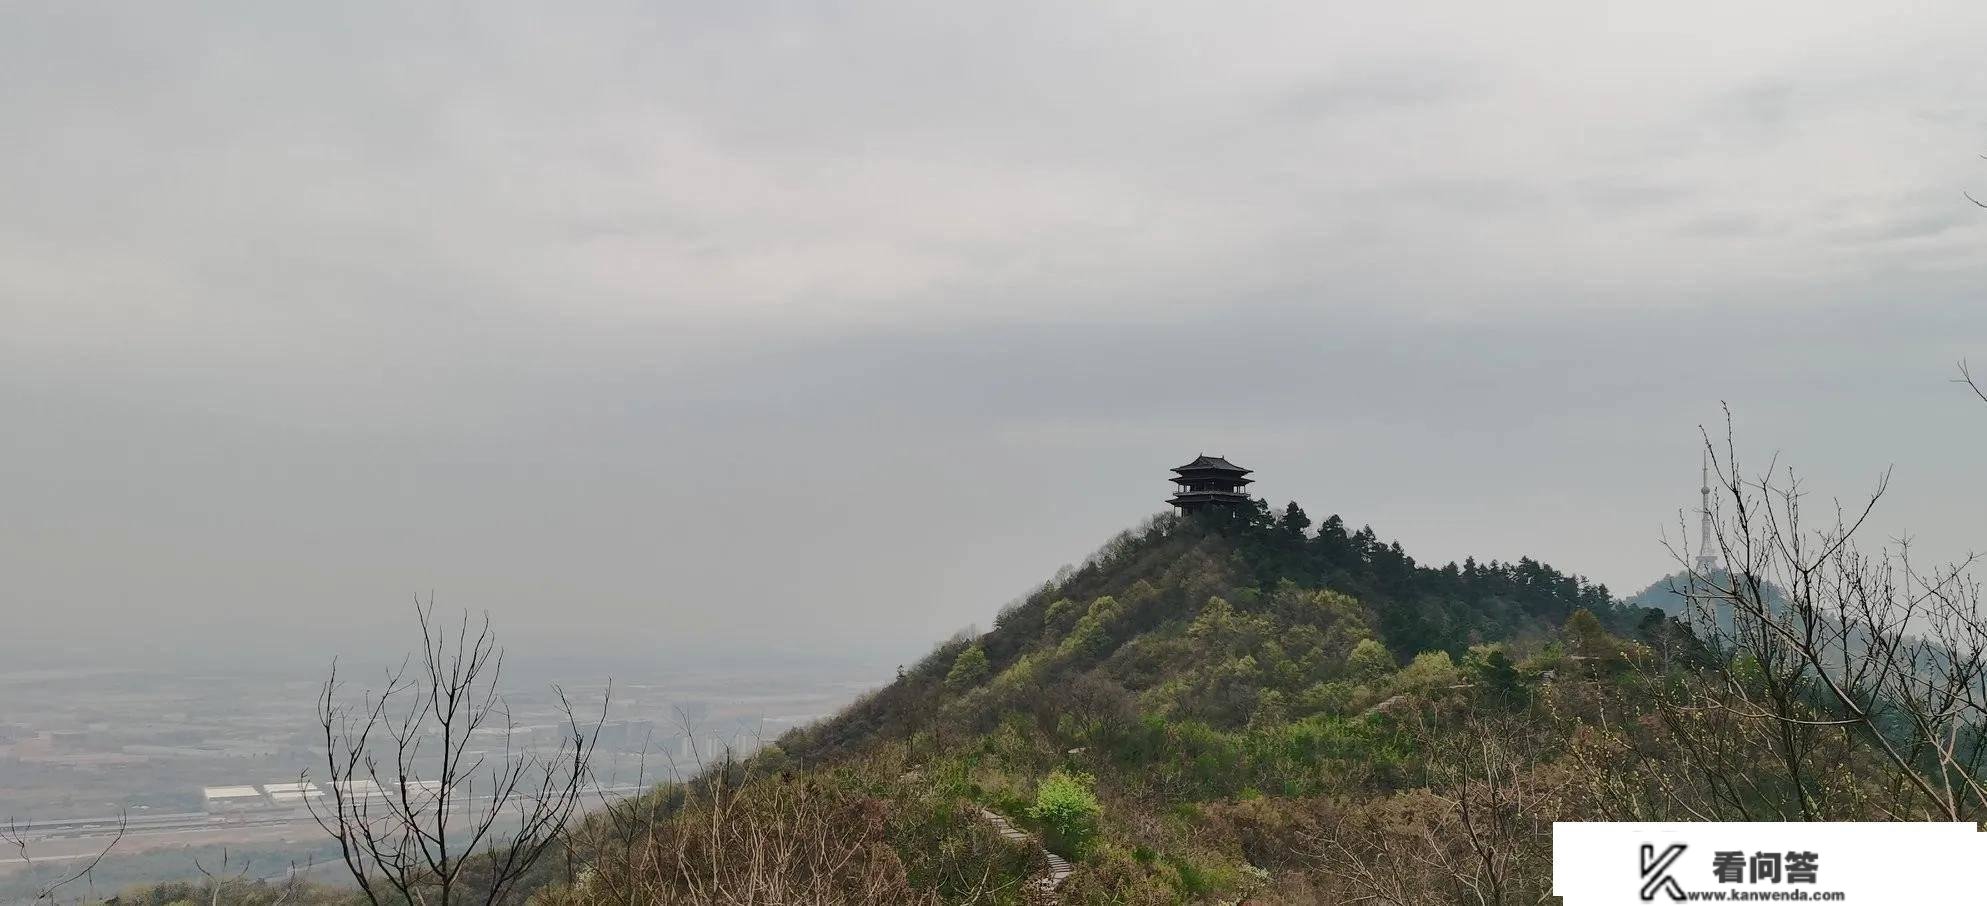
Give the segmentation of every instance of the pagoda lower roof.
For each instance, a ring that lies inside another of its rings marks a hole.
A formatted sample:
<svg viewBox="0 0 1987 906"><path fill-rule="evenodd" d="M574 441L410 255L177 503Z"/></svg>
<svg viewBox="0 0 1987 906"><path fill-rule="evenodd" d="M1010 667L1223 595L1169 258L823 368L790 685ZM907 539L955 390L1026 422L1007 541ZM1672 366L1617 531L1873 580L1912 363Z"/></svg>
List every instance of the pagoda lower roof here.
<svg viewBox="0 0 1987 906"><path fill-rule="evenodd" d="M1180 474L1174 481L1217 481L1235 485L1253 483L1253 479L1246 478L1236 473L1225 473L1203 470L1195 472Z"/></svg>

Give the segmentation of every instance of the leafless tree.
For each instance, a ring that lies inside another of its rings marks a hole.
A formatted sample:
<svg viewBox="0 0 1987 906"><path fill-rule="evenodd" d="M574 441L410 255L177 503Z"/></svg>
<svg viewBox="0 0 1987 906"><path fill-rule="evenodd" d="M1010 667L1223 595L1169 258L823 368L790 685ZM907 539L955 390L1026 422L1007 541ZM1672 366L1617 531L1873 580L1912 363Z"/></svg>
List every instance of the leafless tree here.
<svg viewBox="0 0 1987 906"><path fill-rule="evenodd" d="M230 853L223 847L221 863L218 871L208 869L196 855L193 860L196 869L205 878L209 894L209 906L220 906L223 894L230 886L244 881L251 866L251 860L244 860L237 871L229 872Z"/></svg>
<svg viewBox="0 0 1987 906"><path fill-rule="evenodd" d="M1817 821L1846 816L1823 799L1830 785L1817 775L1815 751L1825 743L1852 746L1888 769L1887 795L1856 805L1898 819L1976 820L1987 813L1987 733L1987 616L1980 612L1980 588L1971 575L1974 558L1925 570L1914 560L1908 538L1866 552L1857 545L1857 536L1886 490L1887 473L1857 506L1834 505L1819 522L1806 514L1807 493L1794 473L1771 464L1756 477L1743 477L1728 428L1723 445L1705 441L1714 468L1713 545L1725 568L1704 573L1679 551L1693 624L1726 655L1719 661L1721 688L1700 703L1767 726L1789 781L1798 818Z"/></svg>
<svg viewBox="0 0 1987 906"><path fill-rule="evenodd" d="M63 888L88 876L121 840L127 830L128 816L120 815L116 831L104 846L84 861L80 868L68 873L59 875L53 882L36 889L31 901L38 902L55 902ZM15 850L19 859L25 866L30 878L34 876L35 862L31 854L31 828L14 819L9 819L6 826L0 829L0 842Z"/></svg>
<svg viewBox="0 0 1987 906"><path fill-rule="evenodd" d="M307 862L301 870L294 862L282 884L271 893L261 880L249 881L248 876L253 860L243 860L237 870L230 872L231 855L224 847L219 868L211 870L196 856L193 861L196 869L205 879L205 887L208 897L208 906L221 906L225 903L266 902L264 906L282 906L307 888L304 879L312 863Z"/></svg>
<svg viewBox="0 0 1987 906"><path fill-rule="evenodd" d="M520 881L557 841L581 802L607 702L603 695L600 717L584 724L564 692L554 685L565 727L555 750L518 747L510 708L499 691L503 658L486 615L474 634L467 614L453 627L435 624L432 603L415 603L423 648L387 675L382 689L346 698L335 661L319 700L319 718L326 750L329 797L323 802L306 800L319 824L336 839L344 865L370 902L469 903L495 904L514 894Z"/></svg>
<svg viewBox="0 0 1987 906"><path fill-rule="evenodd" d="M826 906L833 904L938 904L939 895L912 887L901 859L887 839L889 808L883 800L801 778L748 776L730 759L711 763L690 789L676 788L688 797L677 809L663 805L656 794L624 802L597 830L600 834L627 835L632 845L589 846L588 861L572 885L543 894L548 906L577 906L607 902L644 906L667 904L710 906L756 903ZM1004 901L986 878L956 895L950 902L983 903ZM1002 845L989 829L985 844Z"/></svg>
<svg viewBox="0 0 1987 906"><path fill-rule="evenodd" d="M1297 813L1284 854L1305 864L1327 885L1331 902L1411 906L1437 901L1492 906L1544 903L1551 898L1549 878L1551 822L1562 813L1570 774L1542 770L1546 726L1523 717L1485 714L1468 717L1453 731L1420 714L1415 735L1431 751L1429 786L1388 796L1334 800L1315 814Z"/></svg>
<svg viewBox="0 0 1987 906"><path fill-rule="evenodd" d="M1550 886L1536 883L1550 874L1549 844L1552 818L1562 791L1558 784L1541 779L1532 771L1536 753L1522 753L1518 740L1529 741L1515 722L1490 723L1481 717L1468 721L1463 737L1452 744L1451 756L1437 764L1438 795L1454 803L1454 823L1465 846L1460 849L1461 858L1446 858L1450 870L1476 903L1491 906L1544 902L1551 897Z"/></svg>

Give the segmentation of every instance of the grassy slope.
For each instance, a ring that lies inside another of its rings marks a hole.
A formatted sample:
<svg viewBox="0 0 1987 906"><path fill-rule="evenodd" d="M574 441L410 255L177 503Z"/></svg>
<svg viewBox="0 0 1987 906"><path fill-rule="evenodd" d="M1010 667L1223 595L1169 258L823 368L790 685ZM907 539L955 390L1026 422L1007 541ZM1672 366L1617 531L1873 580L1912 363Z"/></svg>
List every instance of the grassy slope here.
<svg viewBox="0 0 1987 906"><path fill-rule="evenodd" d="M1305 861L1329 858L1323 841L1302 842L1303 830L1350 807L1432 809L1430 755L1455 741L1464 715L1515 716L1539 708L1541 678L1562 664L1556 625L1581 604L1595 604L1615 626L1632 626L1643 615L1609 606L1605 592L1533 564L1478 568L1492 574L1465 581L1466 568L1424 569L1367 537L1306 537L1260 516L1249 524L1205 525L1170 519L1115 540L1084 566L1009 607L985 637L948 642L892 683L819 726L790 733L770 756L786 768L831 765L880 755L918 765L918 785L944 801L987 805L1043 832L1083 864L1068 893L1078 901L1171 901L1269 892L1282 885L1290 898L1327 895L1305 881ZM1041 779L1058 770L1094 778L1105 815L1094 839L1068 841L1030 819L1028 805ZM1389 623L1458 648L1423 653L1386 641ZM954 670L972 645L985 654L985 672ZM1468 643L1502 638L1511 644L1471 649ZM1386 607L1409 611L1413 619L1389 618ZM1361 590L1365 601L1333 589Z"/></svg>
<svg viewBox="0 0 1987 906"><path fill-rule="evenodd" d="M995 836L979 809L1001 812L1077 862L1064 902L1539 902L1547 886L1552 819L1777 818L1788 800L1773 771L1772 739L1715 710L1660 706L1696 694L1692 639L1658 614L1614 603L1605 590L1533 562L1421 567L1397 547L1329 520L1314 533L1295 511L1198 522L1167 517L1115 539L1091 558L1005 609L989 634L943 643L921 662L830 720L788 734L747 762L715 765L698 779L589 816L569 853L542 867L532 897L544 904L731 902L748 890L759 902L1022 903L1025 881L1042 868L1038 853ZM1872 789L1853 753L1820 746L1807 756L1831 783L1836 815L1853 818ZM1706 765L1747 778L1745 787L1719 786ZM1094 820L1066 820L1087 807L1090 787L1100 808ZM1060 819L1038 809L1048 797L1066 807Z"/></svg>

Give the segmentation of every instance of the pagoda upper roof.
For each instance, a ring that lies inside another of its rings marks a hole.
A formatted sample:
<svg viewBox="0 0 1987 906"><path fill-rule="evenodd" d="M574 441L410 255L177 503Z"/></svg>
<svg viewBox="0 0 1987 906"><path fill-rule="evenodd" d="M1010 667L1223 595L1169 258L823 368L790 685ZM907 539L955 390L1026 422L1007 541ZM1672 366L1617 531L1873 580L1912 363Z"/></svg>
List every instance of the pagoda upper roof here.
<svg viewBox="0 0 1987 906"><path fill-rule="evenodd" d="M1238 475L1251 473L1251 470L1233 464L1221 457L1202 454L1193 461L1185 465L1177 467L1173 470L1177 472L1196 471L1216 471L1232 473Z"/></svg>

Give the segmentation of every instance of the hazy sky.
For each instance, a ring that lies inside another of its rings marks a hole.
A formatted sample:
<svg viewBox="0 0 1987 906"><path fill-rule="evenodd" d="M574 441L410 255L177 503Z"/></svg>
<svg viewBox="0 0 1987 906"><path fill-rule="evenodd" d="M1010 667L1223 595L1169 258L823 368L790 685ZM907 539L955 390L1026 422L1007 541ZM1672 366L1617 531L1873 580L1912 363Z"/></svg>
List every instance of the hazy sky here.
<svg viewBox="0 0 1987 906"><path fill-rule="evenodd" d="M1987 192L1987 3L1569 3L921 3L7 4L0 23L0 652L270 650L313 662L336 651L398 645L412 594L490 612L514 649L642 655L820 646L908 659L1164 505L1168 469L1205 450L1256 468L1264 495L1374 527L1424 560L1534 556L1630 592L1668 569L1661 536L1694 501L1697 431L1731 402L1747 450L1785 453L1822 493L1860 493L1887 464L1899 471L1878 532L1912 531L1941 555L1987 546L1987 409L1948 382L1963 355L1987 364L1987 215L1960 195Z"/></svg>

